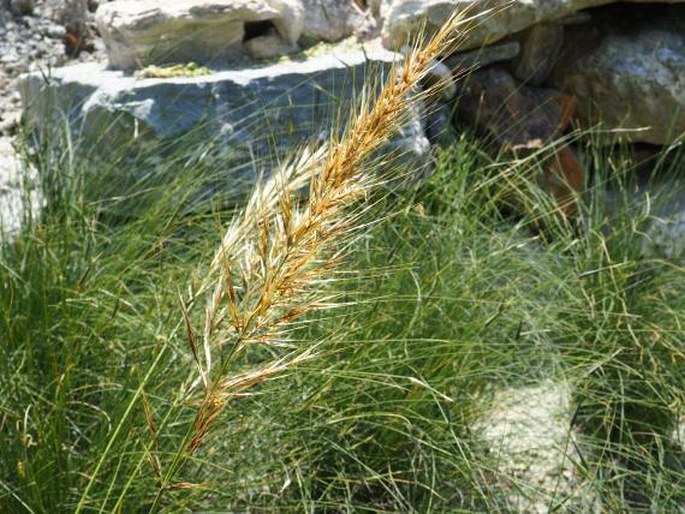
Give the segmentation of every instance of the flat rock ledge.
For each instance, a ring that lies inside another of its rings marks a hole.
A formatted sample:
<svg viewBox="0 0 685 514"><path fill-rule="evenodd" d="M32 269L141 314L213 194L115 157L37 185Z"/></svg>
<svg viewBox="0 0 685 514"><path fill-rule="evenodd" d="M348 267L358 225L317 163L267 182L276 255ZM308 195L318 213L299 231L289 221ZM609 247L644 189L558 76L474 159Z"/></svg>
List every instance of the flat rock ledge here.
<svg viewBox="0 0 685 514"><path fill-rule="evenodd" d="M86 141L112 148L148 140L169 140L191 135L201 141L210 141L248 159L284 154L308 141L326 139L332 127L343 127L356 94L361 92L366 83L382 83L400 56L379 47L333 48L331 52L251 68L219 71L197 77L141 78L97 64L83 64L55 69L48 79L39 71L21 76L20 89L24 106L24 118L29 128L46 130L57 117L67 118L72 129ZM398 137L392 142L404 153L421 161L427 159L430 146L425 136L419 116L416 112L402 128Z"/></svg>

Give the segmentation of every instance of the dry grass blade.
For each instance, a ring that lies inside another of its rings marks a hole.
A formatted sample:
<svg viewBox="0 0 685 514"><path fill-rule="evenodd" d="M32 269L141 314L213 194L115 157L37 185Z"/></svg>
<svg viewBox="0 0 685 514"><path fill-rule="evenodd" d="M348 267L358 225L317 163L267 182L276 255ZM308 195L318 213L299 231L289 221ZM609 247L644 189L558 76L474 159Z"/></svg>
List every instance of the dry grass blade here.
<svg viewBox="0 0 685 514"><path fill-rule="evenodd" d="M187 336L193 357L196 363L202 380L205 387L208 386L207 378L198 354L197 338L191 322L187 307L181 296L180 291L178 295L187 334Z"/></svg>
<svg viewBox="0 0 685 514"><path fill-rule="evenodd" d="M198 408L193 425L192 436L185 450L190 454L194 453L203 443L215 419L221 412L228 401L233 398L246 395L246 390L275 376L281 375L290 369L316 357L313 347L303 352L295 352L287 355L258 369L243 372L231 377L224 377L215 382L210 389L206 390Z"/></svg>
<svg viewBox="0 0 685 514"><path fill-rule="evenodd" d="M142 398L142 402L147 425L152 437L152 446L156 451L159 447L159 440L158 433L147 398L147 396L143 391ZM150 465L156 478L159 480L161 479L161 469L159 459L146 448L146 454Z"/></svg>

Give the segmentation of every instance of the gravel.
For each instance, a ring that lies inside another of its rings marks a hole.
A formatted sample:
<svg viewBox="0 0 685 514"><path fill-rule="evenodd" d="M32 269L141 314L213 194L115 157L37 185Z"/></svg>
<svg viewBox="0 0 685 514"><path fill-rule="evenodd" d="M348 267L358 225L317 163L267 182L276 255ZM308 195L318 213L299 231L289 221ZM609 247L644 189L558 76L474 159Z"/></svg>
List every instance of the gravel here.
<svg viewBox="0 0 685 514"><path fill-rule="evenodd" d="M86 19L85 23L92 35L93 44L90 52L82 51L76 58L66 55L63 39L67 31L60 20L69 17L64 15L65 0L47 0L32 2L14 2L0 0L0 231L11 234L18 230L22 213L23 198L29 199L30 204L35 211L40 203L37 192L31 184L35 182L35 172L28 172L14 149L21 116L21 98L17 89L17 80L20 74L35 70L41 70L48 76L51 68L67 65L71 62L104 61L106 57L104 46L95 33L90 19ZM16 8L20 3L27 8Z"/></svg>

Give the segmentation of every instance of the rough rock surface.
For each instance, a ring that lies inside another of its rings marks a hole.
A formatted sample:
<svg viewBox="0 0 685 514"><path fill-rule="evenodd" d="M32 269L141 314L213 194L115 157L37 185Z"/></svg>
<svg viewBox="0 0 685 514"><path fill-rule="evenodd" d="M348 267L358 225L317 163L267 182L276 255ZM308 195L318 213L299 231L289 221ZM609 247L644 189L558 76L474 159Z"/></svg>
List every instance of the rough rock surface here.
<svg viewBox="0 0 685 514"><path fill-rule="evenodd" d="M464 82L457 108L459 119L476 128L490 140L496 152L503 151L517 157L529 156L548 146L566 130L575 110L575 103L572 98L558 91L521 84L502 68L492 67L472 73ZM581 191L585 173L579 161L572 150L565 146L555 147L543 164L544 172L539 178L542 186L554 195L565 214L572 214L575 209L574 193Z"/></svg>
<svg viewBox="0 0 685 514"><path fill-rule="evenodd" d="M536 24L528 29L522 36L521 53L513 64L515 78L525 81L527 85L539 86L545 82L558 59L564 39L564 26L560 24Z"/></svg>
<svg viewBox="0 0 685 514"><path fill-rule="evenodd" d="M487 134L498 147L510 147L515 149L532 148L539 148L561 134L571 120L566 105L567 97L561 92L544 88L534 88L520 84L505 69L498 67L490 67L473 73L464 80L459 100L458 112L463 121L480 129L482 133Z"/></svg>
<svg viewBox="0 0 685 514"><path fill-rule="evenodd" d="M27 169L12 145L12 140L8 137L0 137L0 241L6 236L11 236L19 231L23 219L26 214L25 207L34 212L38 209L41 199L40 192L36 186L37 178L35 170Z"/></svg>
<svg viewBox="0 0 685 514"><path fill-rule="evenodd" d="M589 127L601 121L605 127L627 129L625 135L629 140L657 144L669 144L680 138L685 130L685 6L662 6L659 10L647 8L621 11L621 15L613 8L604 9L595 16L592 23L566 29L567 42L565 54L553 72L552 82L560 89L578 98L581 118L585 126Z"/></svg>
<svg viewBox="0 0 685 514"><path fill-rule="evenodd" d="M500 391L493 400L492 407L472 428L481 436L490 449L491 455L496 461L500 490L507 492L507 512L532 513L565 512L579 512L588 513L599 512L599 501L586 487L581 477L574 474L574 462L580 461L572 441L576 437L570 429L572 415L569 387L561 383L546 382L538 386Z"/></svg>
<svg viewBox="0 0 685 514"><path fill-rule="evenodd" d="M520 51L520 44L515 41L508 42L489 46L476 50L461 52L456 52L446 57L443 62L452 69L454 74L463 75L469 72L489 65L498 62L511 60L517 57Z"/></svg>
<svg viewBox="0 0 685 514"><path fill-rule="evenodd" d="M88 64L55 69L48 84L40 74L29 74L23 80L21 90L25 105L25 118L29 126L47 126L56 115L67 113L74 128L85 138L98 138L103 143L102 134L106 132L107 145L125 145L135 136L141 141L148 137L155 139L177 138L193 131L196 137L217 141L219 147L229 147L236 153L257 158L291 150L307 140L323 137L341 108L344 113L352 98L370 80L379 73L387 73L390 67L400 56L380 48L352 49L347 47L341 51L247 69L219 71L205 76L162 79L150 78L138 79L119 71L108 70L101 64ZM402 135L406 148L420 159L427 159L428 146L420 121L415 119L407 124Z"/></svg>
<svg viewBox="0 0 685 514"><path fill-rule="evenodd" d="M479 21L476 25L468 25L468 31L465 30L462 50L471 49L494 43L508 35L521 31L535 24L560 20L581 10L612 3L618 0L522 0L485 2L481 0L427 0L423 1L411 0L387 0L381 7L381 12L385 18L382 34L384 43L388 48L398 49L418 36L425 23L428 34L432 33L445 22L455 8L465 9ZM664 0L631 0L637 3L663 2ZM684 0L665 0L668 3L678 3Z"/></svg>
<svg viewBox="0 0 685 514"><path fill-rule="evenodd" d="M302 36L308 38L319 41L336 42L353 35L367 32L373 29L375 25L375 20L369 11L364 11L352 0L303 0L304 10L304 20Z"/></svg>
<svg viewBox="0 0 685 514"><path fill-rule="evenodd" d="M242 54L244 40L263 35L272 29L288 44L294 45L301 35L304 21L304 10L300 0L180 0L173 2L162 0L117 0L100 6L96 13L96 23L106 45L111 66L117 69L131 69L153 64L174 64L192 61L201 63L222 62Z"/></svg>

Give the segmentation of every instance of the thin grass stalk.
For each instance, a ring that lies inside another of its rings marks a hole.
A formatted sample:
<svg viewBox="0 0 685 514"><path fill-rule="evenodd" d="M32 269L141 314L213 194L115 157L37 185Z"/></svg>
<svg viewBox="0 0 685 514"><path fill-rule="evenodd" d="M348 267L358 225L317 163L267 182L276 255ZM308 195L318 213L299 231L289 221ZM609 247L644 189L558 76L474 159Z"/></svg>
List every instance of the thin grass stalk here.
<svg viewBox="0 0 685 514"><path fill-rule="evenodd" d="M150 511L159 507L164 491L174 488L176 477L184 462L202 446L216 420L231 399L246 392L251 387L315 357L315 349L293 350L270 364L231 378L225 377L229 364L252 344L289 348L286 331L292 323L307 313L330 306L332 298L317 286L329 280L341 260L345 239L362 226L363 210L350 208L379 185L380 178L365 165L370 157L400 126L411 103L422 97L414 92L438 57L453 49L474 19L461 10L455 12L423 48L414 47L393 72L373 101L372 87L364 92L360 109L342 136L333 135L326 147L316 151L305 150L296 159L276 172L270 180L257 185L245 209L227 229L209 269L208 278L200 288L200 293L211 291L205 312L201 354L187 313L183 307L189 342L200 376L190 390L202 384L203 392L191 427L163 478ZM309 184L309 200L301 203L299 191ZM492 11L486 11L479 16L488 16Z"/></svg>

